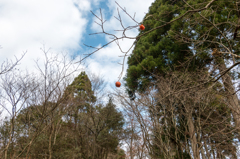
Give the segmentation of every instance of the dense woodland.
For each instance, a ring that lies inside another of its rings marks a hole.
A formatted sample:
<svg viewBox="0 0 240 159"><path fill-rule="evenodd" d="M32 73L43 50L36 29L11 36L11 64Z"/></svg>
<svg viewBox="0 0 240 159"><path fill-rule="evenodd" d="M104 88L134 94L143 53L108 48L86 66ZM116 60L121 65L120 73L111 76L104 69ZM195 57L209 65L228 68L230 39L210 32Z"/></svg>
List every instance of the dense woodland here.
<svg viewBox="0 0 240 159"><path fill-rule="evenodd" d="M135 29L142 23L146 29L141 30L134 43L132 52L124 52L124 60L127 56L128 68L121 87L109 92L106 91L106 82L100 77L81 70L79 65L65 57L50 56L43 48L43 53L46 59L43 64L37 64L37 72L31 73L15 69L22 58L2 64L0 72L0 104L2 112L9 114L5 119L1 118L0 133L0 157L6 159L18 158L45 159L142 159L146 158L159 159L237 159L240 155L239 145L240 131L239 84L239 66L240 48L239 44L240 36L240 2L233 0L156 0L150 7L142 22L134 26L123 27L123 33L121 37L105 32L103 23L98 23L102 28L102 33L116 41L126 38L133 38L126 35L127 29ZM124 14L128 15L135 23L135 19L120 6ZM116 19L122 24L121 18ZM99 48L92 53L98 53Z"/></svg>

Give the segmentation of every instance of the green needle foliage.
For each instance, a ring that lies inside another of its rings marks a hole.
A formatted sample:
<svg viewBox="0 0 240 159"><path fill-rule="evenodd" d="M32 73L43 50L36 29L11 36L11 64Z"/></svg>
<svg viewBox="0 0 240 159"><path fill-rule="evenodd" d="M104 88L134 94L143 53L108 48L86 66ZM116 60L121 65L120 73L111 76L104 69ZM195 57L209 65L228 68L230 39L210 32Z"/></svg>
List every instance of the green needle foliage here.
<svg viewBox="0 0 240 159"><path fill-rule="evenodd" d="M177 71L186 69L190 71L208 66L212 61L211 53L214 48L218 48L226 53L226 47L234 53L239 54L238 39L233 40L233 34L237 24L238 14L236 7L236 1L224 0L217 0L213 2L209 8L196 12L187 12L191 10L203 9L210 1L199 0L197 1L190 0L185 2L178 0L174 1L168 0L156 0L151 6L143 21L145 27L145 31L140 31L140 35L150 30L163 25L168 22L175 21L173 23L166 25L147 34L141 37L137 42L132 53L128 59L128 66L127 73L125 80L128 92L130 97L134 98L134 92L137 90L142 92L154 81L156 81L156 76L160 75L164 76L166 71L170 71L177 70ZM188 62L188 66L183 68L182 67L185 62ZM229 59L230 55L225 55L225 59ZM179 20L173 21L183 15ZM189 5L193 7L192 9Z"/></svg>
<svg viewBox="0 0 240 159"><path fill-rule="evenodd" d="M137 90L143 92L149 85L151 83L156 80L157 75L164 75L166 71L181 70L185 69L180 66L194 55L194 54L189 45L189 44L176 40L175 37L170 34L172 32L177 32L181 31L184 26L184 22L178 20L177 22L163 27L155 30L146 35L142 36L137 42L134 49L132 54L128 59L128 65L127 74L125 78L127 88L130 96L134 98L134 92ZM139 35L152 29L165 24L165 23L175 19L177 15L181 14L182 10L179 6L183 5L183 1L175 1L173 4L173 1L160 0L156 0L149 9L148 15L147 13L143 22L146 27L144 31L141 31ZM194 62L190 62L189 70L193 70L197 67L201 67L204 66L203 62L195 58Z"/></svg>
<svg viewBox="0 0 240 159"><path fill-rule="evenodd" d="M135 94L149 92L145 90L154 89L159 94L165 90L166 94L161 94L160 102L155 104L157 105L155 111L149 110L151 118L160 118L161 114L164 114L162 121L157 120L162 127L153 127L153 156L157 158L188 158L192 155L193 158L200 158L200 149L198 144L203 142L210 145L211 149L216 149L217 158L229 155L236 158L236 150L233 145L233 141L235 133L234 128L231 124L231 112L237 124L236 115L228 109L231 108L237 108L230 101L237 97L230 98L228 94L234 94L234 89L230 78L225 79L224 83L218 82L215 83L216 87L208 87L213 83L208 83L212 77L226 68L226 63L231 62L234 58L228 53L239 54L239 39L234 37L238 23L238 8L235 1L225 0L216 0L212 3L208 0L156 0L149 9L143 21L145 27L145 31L140 31L139 35L152 31L140 37L136 43L133 51L128 60L128 67L126 77L124 78L128 93L131 99L136 99ZM168 144L167 150L172 152L165 151L160 145L164 143ZM205 159L205 152L209 158L211 153L201 150L202 156ZM219 94L221 94L220 103L214 102ZM183 150L183 142L186 149L191 142L190 148L193 154L187 149ZM214 50L222 56L217 57L213 54ZM182 92L177 96L173 96L176 91ZM225 132L225 136L219 135L219 131ZM203 136L213 136L206 139L200 139ZM223 120L222 125L215 121ZM164 85L160 82L170 80ZM201 125L199 121L204 121L205 125ZM194 87L194 91L187 90ZM229 152L226 147L231 147ZM160 84L162 87L155 87ZM201 90L204 93L200 95Z"/></svg>

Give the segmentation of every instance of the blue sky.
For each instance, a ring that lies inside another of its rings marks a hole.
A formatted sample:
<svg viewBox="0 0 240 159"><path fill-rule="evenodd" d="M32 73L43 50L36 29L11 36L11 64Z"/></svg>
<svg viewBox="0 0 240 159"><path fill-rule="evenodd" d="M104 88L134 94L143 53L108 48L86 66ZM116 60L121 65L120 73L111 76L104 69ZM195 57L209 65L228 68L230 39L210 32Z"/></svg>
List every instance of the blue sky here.
<svg viewBox="0 0 240 159"><path fill-rule="evenodd" d="M114 16L117 16L117 6L114 0L29 0L0 0L0 4L1 8L0 13L0 44L2 48L0 49L1 57L1 63L5 58L14 59L14 56L19 57L23 52L28 51L21 63L20 67L23 69L33 69L35 64L34 60L43 58L40 48L44 45L46 48L50 48L51 52L67 52L70 56L74 55L83 57L83 54L90 53L92 50L88 48L84 47L83 43L94 46L100 46L109 41L109 38L103 35L95 35L89 36L88 34L100 31L100 27L93 22L97 19L91 14L90 9L99 16L99 8L101 8L104 17L107 21L104 27L106 31L121 36L112 30L120 29L120 25ZM83 68L87 71L102 75L106 81L110 83L110 86L113 86L121 71L121 67L118 62L122 63L122 58L118 56L122 54L116 44L112 44L88 58L84 62ZM118 2L121 6L126 8L128 12L132 15L136 12L136 21L141 22L149 7L154 0L119 0ZM122 12L120 12L125 26L136 25L136 24ZM133 41L125 40L120 42L122 49L127 50L131 45ZM135 36L139 33L138 29L134 29L127 33L130 36ZM124 73L127 67L126 65Z"/></svg>

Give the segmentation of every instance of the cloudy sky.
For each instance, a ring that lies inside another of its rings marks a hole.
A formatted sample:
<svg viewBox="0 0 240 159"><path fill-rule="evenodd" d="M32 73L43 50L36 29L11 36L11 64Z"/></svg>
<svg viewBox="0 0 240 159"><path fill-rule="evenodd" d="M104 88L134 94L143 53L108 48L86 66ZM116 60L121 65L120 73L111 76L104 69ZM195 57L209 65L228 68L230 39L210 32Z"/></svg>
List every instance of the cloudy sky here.
<svg viewBox="0 0 240 159"><path fill-rule="evenodd" d="M0 51L1 57L0 62L7 58L10 59L14 59L14 56L20 57L23 52L27 52L24 58L21 62L21 67L31 69L34 64L34 60L43 58L43 54L40 48L44 47L54 52L67 52L68 56L84 57L84 54L91 53L91 49L84 46L83 43L93 46L101 46L110 41L109 37L102 35L94 35L90 36L89 33L99 32L101 28L93 21L100 22L91 14L91 10L97 15L99 15L99 8L101 8L104 18L107 20L104 24L104 29L108 32L113 33L120 36L121 34L113 31L121 28L121 24L113 17L118 15L117 10L117 6L114 0L31 0L0 0L0 43L1 47ZM114 84L121 72L121 67L118 62L122 63L122 58L118 56L122 54L117 45L113 43L85 60L84 65L87 71L103 75L105 80L109 81L109 84L114 86ZM125 7L129 14L133 16L136 11L135 19L139 22L141 22L149 7L154 0L118 0L117 2L123 7ZM136 24L120 10L123 23L125 27ZM123 50L126 51L131 45L133 41L124 40L120 43ZM139 33L138 29L133 29L126 34L131 36L135 36Z"/></svg>

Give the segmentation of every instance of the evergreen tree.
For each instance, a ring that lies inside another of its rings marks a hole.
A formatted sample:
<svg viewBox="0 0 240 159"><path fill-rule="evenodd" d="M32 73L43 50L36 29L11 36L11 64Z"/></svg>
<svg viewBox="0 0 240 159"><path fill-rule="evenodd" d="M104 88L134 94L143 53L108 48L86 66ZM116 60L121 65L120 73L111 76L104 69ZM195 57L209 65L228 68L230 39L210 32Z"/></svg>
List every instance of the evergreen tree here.
<svg viewBox="0 0 240 159"><path fill-rule="evenodd" d="M134 97L134 92L137 90L143 92L152 82L156 81L156 77L161 74L163 77L166 71L182 70L187 69L180 66L195 54L193 52L189 47L189 44L181 42L176 40L175 37L171 36L170 32L181 31L184 25L184 21L178 21L174 24L166 25L159 29L157 29L141 37L137 42L132 53L128 59L128 65L127 74L125 78L127 89L130 97ZM176 15L180 15L182 12L183 1L156 0L151 6L148 13L146 14L145 19L143 23L146 27L144 31L141 31L139 35L140 35L152 29L162 25L174 19ZM206 63L197 58L190 62L188 70L190 71L195 69L194 68L204 67Z"/></svg>
<svg viewBox="0 0 240 159"><path fill-rule="evenodd" d="M233 40L233 35L237 22L236 1L221 0L217 0L213 2L202 0L195 1L191 0L187 1L156 0L149 9L148 13L145 17L143 23L146 27L145 30L140 32L140 35L152 29L164 25L165 26L155 30L143 36L138 40L132 53L128 60L128 66L127 73L125 80L129 96L133 99L135 98L135 92L143 92L147 89L156 86L157 82L161 82L159 77L168 77L171 71L173 75L180 74L186 74L186 78L190 74L196 74L200 70L204 70L201 75L209 77L208 73L210 68L213 75L226 69L226 65L224 60L230 60L229 53L220 57L214 57L210 54L215 50L216 54L221 54L217 52L229 52L230 49L234 53L238 54L238 48L234 47L238 45L238 39ZM231 120L230 115L215 109L220 108L226 110L230 108L235 110L232 113L235 120L236 128L239 128L239 118L236 117L239 112L239 107L237 95L230 95L235 93L233 85L230 76L226 74L222 77L223 83L222 88L224 87L229 96L225 95L230 105L217 106L211 107L211 111L215 111ZM197 112L200 113L198 108L190 117L185 116L180 120L179 116L184 109L179 109L179 107L185 108L186 105L179 104L171 106L173 110L177 110L175 117L177 125L180 126L178 130L171 126L171 118L168 122L169 127L164 128L169 132L181 136L180 132L185 130L180 125L188 125L187 129L197 129L197 123L193 123L197 120ZM154 134L156 145L161 142L170 142L166 140L167 136L158 136L157 132ZM164 112L166 105L158 105L158 111L151 114L160 116L160 112ZM173 144L172 148L178 148L178 143L185 140L183 137L181 141L176 142L176 138L172 140ZM191 81L195 86L199 84L197 78L191 77ZM214 121L222 117L211 115L211 120ZM213 137L212 142L219 143L218 139ZM161 158L162 152L153 154ZM220 140L234 139L228 136ZM197 148L192 146L192 151L197 152ZM164 24L174 20L174 22L167 25ZM185 158L188 158L190 154L184 154ZM225 124L231 125L229 119ZM184 17L176 21L175 19L182 16ZM231 132L232 128L227 128L228 132ZM211 7L204 8L209 3ZM229 142L230 148L233 142ZM197 10L193 12L188 12L191 10ZM195 159L200 156L196 154ZM216 94L218 93L215 88L214 90ZM189 125L189 121L194 122ZM234 158L234 149L232 155ZM189 101L194 100L189 98ZM213 66L209 67L211 63ZM223 150L216 150L220 152ZM220 128L219 124L217 127Z"/></svg>
<svg viewBox="0 0 240 159"><path fill-rule="evenodd" d="M16 156L22 152L21 157L29 157L38 159L47 157L48 158L56 159L61 158L102 159L111 156L117 156L123 158L123 152L119 153L118 148L123 131L123 127L124 121L122 113L118 111L110 98L106 105L95 105L96 97L95 97L91 87L91 83L85 72L82 72L65 90L61 100L62 103L54 110L56 103L48 102L43 105L33 105L23 109L17 115L15 122L15 132L12 144L13 146L8 149L8 154L12 156L13 148ZM0 127L0 132L2 137L3 145L8 143L9 129L10 125L7 119ZM28 152L23 150L32 140L33 142Z"/></svg>
<svg viewBox="0 0 240 159"><path fill-rule="evenodd" d="M123 118L121 113L116 110L115 106L110 98L108 103L105 107L102 105L95 105L96 99L92 90L92 86L91 82L85 72L82 72L79 76L75 78L71 85L68 86L63 97L66 99L66 106L73 107L69 109L72 110L66 115L68 123L72 123L72 116L73 118L74 124L75 138L75 148L79 149L82 158L103 158L110 153L117 153L115 151L119 143L119 137L123 124ZM68 121L68 116L70 118Z"/></svg>

